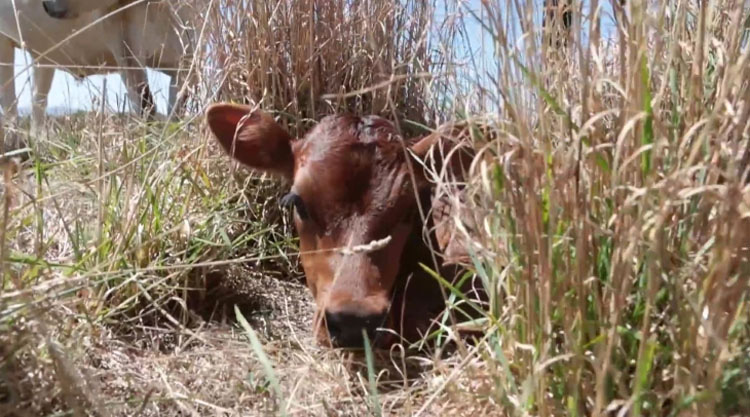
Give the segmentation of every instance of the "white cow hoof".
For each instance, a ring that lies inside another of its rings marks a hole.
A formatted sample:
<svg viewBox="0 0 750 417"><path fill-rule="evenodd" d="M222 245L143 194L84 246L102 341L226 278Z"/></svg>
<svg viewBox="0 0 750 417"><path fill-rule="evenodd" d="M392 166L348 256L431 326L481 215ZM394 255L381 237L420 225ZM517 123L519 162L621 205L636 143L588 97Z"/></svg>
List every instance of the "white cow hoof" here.
<svg viewBox="0 0 750 417"><path fill-rule="evenodd" d="M42 141L42 142L47 140L49 135L49 126L34 126L32 125L29 132L29 142L34 141Z"/></svg>

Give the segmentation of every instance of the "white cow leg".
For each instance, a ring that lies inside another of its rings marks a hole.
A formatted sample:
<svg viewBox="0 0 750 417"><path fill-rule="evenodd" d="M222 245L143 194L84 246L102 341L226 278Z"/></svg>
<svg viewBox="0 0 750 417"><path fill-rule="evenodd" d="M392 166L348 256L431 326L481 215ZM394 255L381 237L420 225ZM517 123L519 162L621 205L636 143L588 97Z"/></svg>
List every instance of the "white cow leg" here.
<svg viewBox="0 0 750 417"><path fill-rule="evenodd" d="M0 120L0 141L2 141L2 149L0 149L0 154L20 147L14 127L18 114L15 88L14 69L14 46L11 40L0 35L0 105L3 114ZM3 124L6 124L7 129L3 129Z"/></svg>
<svg viewBox="0 0 750 417"><path fill-rule="evenodd" d="M168 108L167 113L169 117L176 118L183 112L187 94L187 89L183 94L179 95L186 81L186 78L183 71L165 71L164 73L170 77L169 94Z"/></svg>
<svg viewBox="0 0 750 417"><path fill-rule="evenodd" d="M46 119L46 112L48 96L54 76L54 68L48 67L35 67L33 73L33 98L32 109L31 132L32 137L44 136L46 133L45 125Z"/></svg>
<svg viewBox="0 0 750 417"><path fill-rule="evenodd" d="M154 99L148 84L147 74L145 69L126 69L121 72L122 79L126 86L131 104L133 108L139 115L147 117L149 119L153 119L156 113L156 109ZM133 64L126 64L127 67Z"/></svg>
<svg viewBox="0 0 750 417"><path fill-rule="evenodd" d="M177 102L177 96L181 87L181 80L179 76L177 71L167 71L166 74L170 77L169 92L167 114L169 118L176 118L178 109L176 108Z"/></svg>

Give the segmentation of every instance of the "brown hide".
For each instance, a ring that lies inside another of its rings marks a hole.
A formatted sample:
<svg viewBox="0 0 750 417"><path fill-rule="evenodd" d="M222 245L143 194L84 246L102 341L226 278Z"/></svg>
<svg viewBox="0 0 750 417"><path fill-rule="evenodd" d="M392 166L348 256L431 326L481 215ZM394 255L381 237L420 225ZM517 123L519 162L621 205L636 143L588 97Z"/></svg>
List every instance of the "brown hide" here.
<svg viewBox="0 0 750 417"><path fill-rule="evenodd" d="M454 263L466 259L462 236L453 225L459 200L448 198L458 188L472 156L467 147L457 146L462 130L452 125L423 138L403 140L389 121L375 116L360 117L346 114L327 116L301 139L293 139L268 115L245 106L219 104L211 107L207 113L209 126L224 149L249 168L285 177L291 184L290 191L281 202L294 208L294 221L300 240L300 256L307 282L317 304L315 330L320 342L343 347L361 347L363 330L382 347L400 341L389 328L408 341L416 341L445 307L439 283L420 267L420 263L437 269L445 279L453 280L462 269ZM457 183L446 187L437 187L429 180L431 168L447 170ZM425 225L420 216L420 204L423 213L429 214ZM429 241L425 242L423 232L426 225ZM431 253L430 246L433 242L436 254Z"/></svg>

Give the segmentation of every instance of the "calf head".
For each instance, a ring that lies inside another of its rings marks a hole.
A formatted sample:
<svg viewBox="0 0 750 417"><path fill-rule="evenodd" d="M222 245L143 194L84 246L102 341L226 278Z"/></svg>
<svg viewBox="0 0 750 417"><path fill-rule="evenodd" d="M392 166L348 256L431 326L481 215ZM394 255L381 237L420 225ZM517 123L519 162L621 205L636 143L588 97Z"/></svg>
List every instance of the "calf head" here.
<svg viewBox="0 0 750 417"><path fill-rule="evenodd" d="M371 339L379 338L381 342L388 337L375 333L376 328L396 326L393 306L395 293L406 278L402 261L414 265L413 259L405 260L414 249L415 242L422 242L419 228L416 190L426 188L423 172L409 160L413 152L424 153L435 140L434 136L403 142L391 123L377 116L334 115L326 117L302 138L295 140L267 114L240 105L216 104L207 110L208 124L221 145L233 158L250 168L286 178L292 186L281 202L294 208L294 221L299 236L301 260L307 283L316 301L316 333L321 342L343 347L361 347L363 329ZM405 142L412 152L406 152Z"/></svg>

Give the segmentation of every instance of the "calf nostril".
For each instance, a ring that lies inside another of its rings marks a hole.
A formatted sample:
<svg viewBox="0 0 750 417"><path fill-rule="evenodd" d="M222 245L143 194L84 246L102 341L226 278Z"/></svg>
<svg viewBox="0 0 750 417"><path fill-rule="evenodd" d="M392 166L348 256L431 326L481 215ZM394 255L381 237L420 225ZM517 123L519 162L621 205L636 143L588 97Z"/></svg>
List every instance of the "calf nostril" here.
<svg viewBox="0 0 750 417"><path fill-rule="evenodd" d="M345 347L356 348L363 347L363 331L364 329L371 343L375 337L377 328L384 325L385 314L375 314L363 315L344 312L325 312L327 328L332 344L339 347Z"/></svg>

